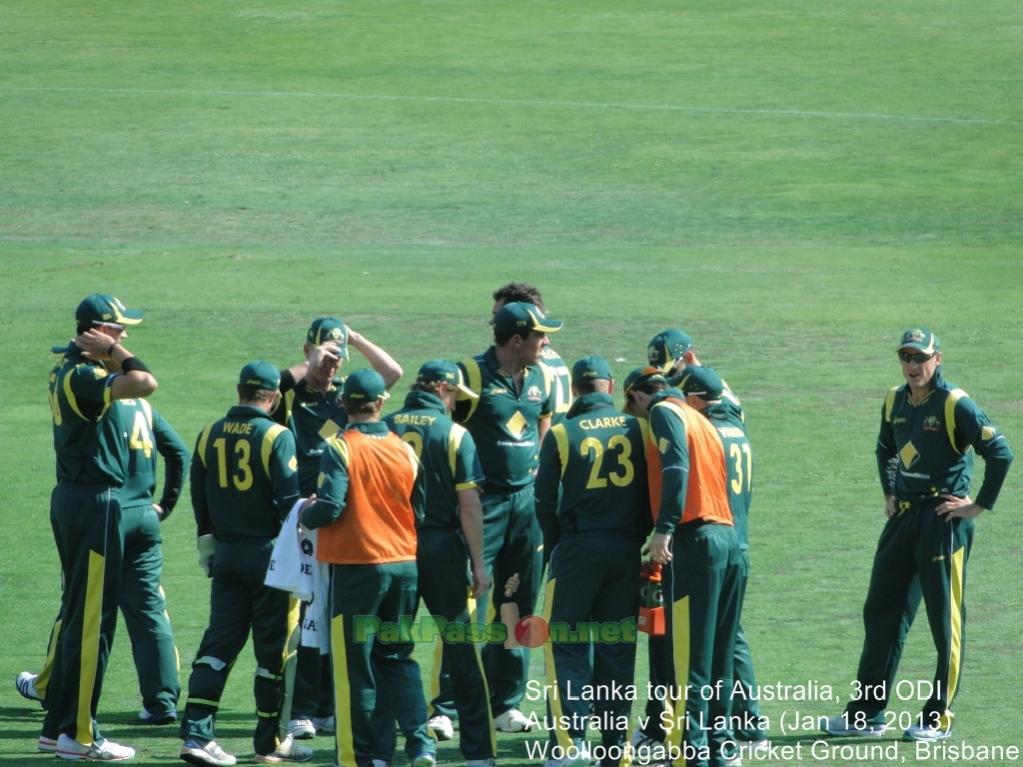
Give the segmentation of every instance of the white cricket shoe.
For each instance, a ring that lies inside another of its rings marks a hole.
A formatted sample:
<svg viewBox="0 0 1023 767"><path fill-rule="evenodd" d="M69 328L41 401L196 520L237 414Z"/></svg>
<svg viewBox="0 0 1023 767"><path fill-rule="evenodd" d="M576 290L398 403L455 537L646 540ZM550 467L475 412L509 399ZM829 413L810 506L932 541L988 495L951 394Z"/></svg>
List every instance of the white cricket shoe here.
<svg viewBox="0 0 1023 767"><path fill-rule="evenodd" d="M22 671L16 676L15 685L17 690L21 696L27 699L39 702L43 700L36 690L35 685L38 675L28 671Z"/></svg>
<svg viewBox="0 0 1023 767"><path fill-rule="evenodd" d="M204 744L195 739L188 739L184 743L180 752L180 757L183 761L196 765L214 767L230 767L238 762L236 757L226 752L214 741L210 741Z"/></svg>
<svg viewBox="0 0 1023 767"><path fill-rule="evenodd" d="M291 719L288 724L287 731L288 736L296 740L300 740L311 739L315 737L317 729L312 720L305 718Z"/></svg>
<svg viewBox="0 0 1023 767"><path fill-rule="evenodd" d="M641 765L663 762L667 757L667 752L663 742L649 737L642 730L638 729L632 735L630 742L635 763Z"/></svg>
<svg viewBox="0 0 1023 767"><path fill-rule="evenodd" d="M310 761L314 754L313 749L295 742L292 736L288 734L271 754L256 754L254 760L258 763L276 764L281 763Z"/></svg>
<svg viewBox="0 0 1023 767"><path fill-rule="evenodd" d="M436 740L441 741L452 740L454 733L454 728L451 720L447 715L438 714L427 720L427 728Z"/></svg>
<svg viewBox="0 0 1023 767"><path fill-rule="evenodd" d="M573 746L565 756L559 759L550 759L545 762L544 767L586 767L590 764L591 758L591 753L589 744L585 740L579 739L573 739Z"/></svg>
<svg viewBox="0 0 1023 767"><path fill-rule="evenodd" d="M109 761L118 761L132 758L135 754L135 750L108 740L101 740L88 745L80 743L62 732L58 738L55 753L58 758L69 760Z"/></svg>
<svg viewBox="0 0 1023 767"><path fill-rule="evenodd" d="M532 726L532 721L516 708L511 708L494 718L493 722L496 730L507 733L513 733L526 732L530 730Z"/></svg>
<svg viewBox="0 0 1023 767"><path fill-rule="evenodd" d="M824 733L835 736L872 737L882 737L888 726L882 722L877 723L865 722L861 725L856 724L855 717L850 717L846 714L836 716L819 718L819 726Z"/></svg>
<svg viewBox="0 0 1023 767"><path fill-rule="evenodd" d="M950 738L951 734L951 727L944 728L939 726L914 724L903 732L903 739L907 741L921 741L930 742L942 740Z"/></svg>

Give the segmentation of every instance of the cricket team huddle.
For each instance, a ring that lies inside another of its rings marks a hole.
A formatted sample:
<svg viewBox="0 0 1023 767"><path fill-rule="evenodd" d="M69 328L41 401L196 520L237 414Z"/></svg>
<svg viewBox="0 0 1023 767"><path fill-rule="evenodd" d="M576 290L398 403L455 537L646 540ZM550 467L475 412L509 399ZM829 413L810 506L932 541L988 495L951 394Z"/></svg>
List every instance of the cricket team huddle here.
<svg viewBox="0 0 1023 767"><path fill-rule="evenodd" d="M545 767L615 766L634 761L717 767L769 755L768 721L759 710L751 654L740 620L749 567L748 531L753 455L740 402L714 370L699 363L691 337L677 329L662 330L647 344L648 365L629 372L619 392L608 361L594 354L567 366L549 345L563 323L548 316L537 288L510 282L493 293L492 345L464 361L432 360L421 366L400 409L384 417L382 406L404 371L389 353L333 316L316 318L308 330L302 362L282 370L263 360L246 363L238 377L238 403L199 433L193 453L146 398L158 388L153 372L121 342L143 316L109 295L91 293L76 309L77 334L49 376L57 478L51 501L51 522L64 576L61 605L43 670L18 674L17 689L47 709L37 747L65 759L112 761L132 758L136 751L100 735L97 707L119 608L127 624L142 697L141 722L160 726L179 722L177 655L161 588L160 524L179 500L188 466L200 566L210 579L210 617L192 666L180 727L182 761L199 765L237 764L215 740L216 718L230 670L251 634L256 662L254 760L258 763L306 762L315 754L304 741L332 732L337 767L387 767L394 761L399 732L412 767L434 767L438 741L452 739L457 720L462 755L469 767L493 767L499 732L543 731ZM976 516L993 506L1013 457L1009 443L968 395L943 379L940 340L926 327L905 331L897 348L905 383L890 390L883 403L876 455L888 520L880 537L864 611L865 636L854 697L841 715L820 719L825 734L880 738L890 724L885 714L906 637L922 599L938 655L932 696L903 738L934 742L949 738L962 661L963 585ZM441 633L428 703L413 652L420 599ZM635 665L637 618L647 638L650 686L640 727L630 719ZM546 717L524 714L530 647L542 646L546 662ZM987 462L976 500L969 496L975 452ZM370 366L340 375L354 347ZM162 495L155 501L157 456L164 458ZM474 634L477 619L505 630ZM543 586L543 622L532 617ZM587 728L599 731L599 745L587 744ZM476 615L476 601L487 599L486 619Z"/></svg>

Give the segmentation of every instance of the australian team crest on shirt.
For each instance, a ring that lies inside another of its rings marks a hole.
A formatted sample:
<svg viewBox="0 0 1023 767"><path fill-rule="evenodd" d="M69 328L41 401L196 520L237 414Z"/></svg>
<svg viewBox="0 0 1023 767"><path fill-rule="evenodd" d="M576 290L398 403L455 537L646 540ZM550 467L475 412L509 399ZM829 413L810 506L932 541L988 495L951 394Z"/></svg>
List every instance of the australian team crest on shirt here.
<svg viewBox="0 0 1023 767"><path fill-rule="evenodd" d="M923 431L939 431L941 428L941 421L935 416L928 416L923 420L922 427Z"/></svg>
<svg viewBox="0 0 1023 767"><path fill-rule="evenodd" d="M527 391L527 399L532 402L539 401L543 399L541 391L539 387L534 385L529 387Z"/></svg>

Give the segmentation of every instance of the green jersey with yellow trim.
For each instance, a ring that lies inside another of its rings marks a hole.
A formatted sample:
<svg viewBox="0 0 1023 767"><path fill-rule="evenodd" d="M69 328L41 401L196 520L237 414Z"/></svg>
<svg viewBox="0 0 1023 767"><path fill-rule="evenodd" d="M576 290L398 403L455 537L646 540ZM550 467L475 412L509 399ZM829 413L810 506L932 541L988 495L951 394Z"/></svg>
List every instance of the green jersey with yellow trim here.
<svg viewBox="0 0 1023 767"><path fill-rule="evenodd" d="M184 467L188 459L188 448L161 414L144 399L125 399L115 401L105 417L119 421L122 438L127 442L129 449L128 473L120 494L121 508L152 504L157 481L156 471L158 454L164 457L165 469L162 496L159 503L165 517L170 514L177 502L183 485Z"/></svg>
<svg viewBox="0 0 1023 767"><path fill-rule="evenodd" d="M341 399L344 378L335 378L325 392L306 385L304 378L296 383L288 370L282 374L280 389L283 395L283 408L287 416L285 421L295 437L298 466L298 480L301 493L305 496L315 492L321 457L324 451L326 440L342 432L349 421Z"/></svg>
<svg viewBox="0 0 1023 767"><path fill-rule="evenodd" d="M483 473L478 457L474 440L465 428L452 422L442 400L434 394L423 391L412 391L408 395L401 410L386 417L384 421L391 430L412 446L421 462L426 484L426 510L422 526L454 529L459 527L458 512L458 490L479 487L483 481Z"/></svg>
<svg viewBox="0 0 1023 767"><path fill-rule="evenodd" d="M191 464L191 494L199 535L213 533L218 540L271 539L277 537L282 521L299 495L294 437L289 430L277 423L261 409L246 405L236 405L229 410L226 417L205 427L199 435Z"/></svg>
<svg viewBox="0 0 1023 767"><path fill-rule="evenodd" d="M741 549L748 550L748 520L750 507L752 483L752 451L750 442L742 419L730 402L723 401L709 406L703 412L720 435L723 446L728 475L729 505Z"/></svg>
<svg viewBox="0 0 1023 767"><path fill-rule="evenodd" d="M549 345L544 347L541 353L540 365L545 371L548 381L548 386L553 392L555 407L552 419L552 424L557 424L564 420L572 403L571 372L561 357Z"/></svg>
<svg viewBox="0 0 1023 767"><path fill-rule="evenodd" d="M540 366L529 366L523 371L521 387L517 386L514 378L502 369L496 355L495 349L492 345L485 353L458 363L468 387L479 394L479 398L460 400L453 415L454 420L463 423L474 438L485 476L484 490L488 492L510 492L531 485L539 460L538 426L540 419L552 417L556 406L547 376Z"/></svg>
<svg viewBox="0 0 1023 767"><path fill-rule="evenodd" d="M930 394L920 403L912 403L908 383L891 389L885 398L876 450L878 469L884 493L905 500L916 500L942 494L964 497L969 495L973 476L974 452L986 460L984 480L974 502L987 510L993 507L1013 457L1011 449L1005 437L965 392L944 380L939 370L935 374Z"/></svg>
<svg viewBox="0 0 1023 767"><path fill-rule="evenodd" d="M543 443L535 486L536 512L544 534L544 549L550 551L563 534L587 534L620 537L623 541L644 539L651 526L648 499L645 453L645 422L621 412L609 394L589 392L576 400L562 423L553 425ZM563 491L559 506L559 488Z"/></svg>
<svg viewBox="0 0 1023 767"><path fill-rule="evenodd" d="M110 387L117 374L110 373L103 365L85 358L76 347L68 351L51 372L49 378L49 398L53 423L53 435L56 458L56 477L59 482L113 486L122 486L127 475L128 449L126 441L122 438L118 421L103 417L112 403Z"/></svg>

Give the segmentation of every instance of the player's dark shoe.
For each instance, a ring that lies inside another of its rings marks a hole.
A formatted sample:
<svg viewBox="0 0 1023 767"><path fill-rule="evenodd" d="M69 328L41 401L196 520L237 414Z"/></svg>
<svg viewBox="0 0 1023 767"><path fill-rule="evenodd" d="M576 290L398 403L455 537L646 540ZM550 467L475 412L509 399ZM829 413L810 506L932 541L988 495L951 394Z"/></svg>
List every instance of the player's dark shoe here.
<svg viewBox="0 0 1023 767"><path fill-rule="evenodd" d="M151 725L165 725L175 723L177 719L177 715L176 711L153 712L143 707L139 712L138 718L141 723Z"/></svg>

